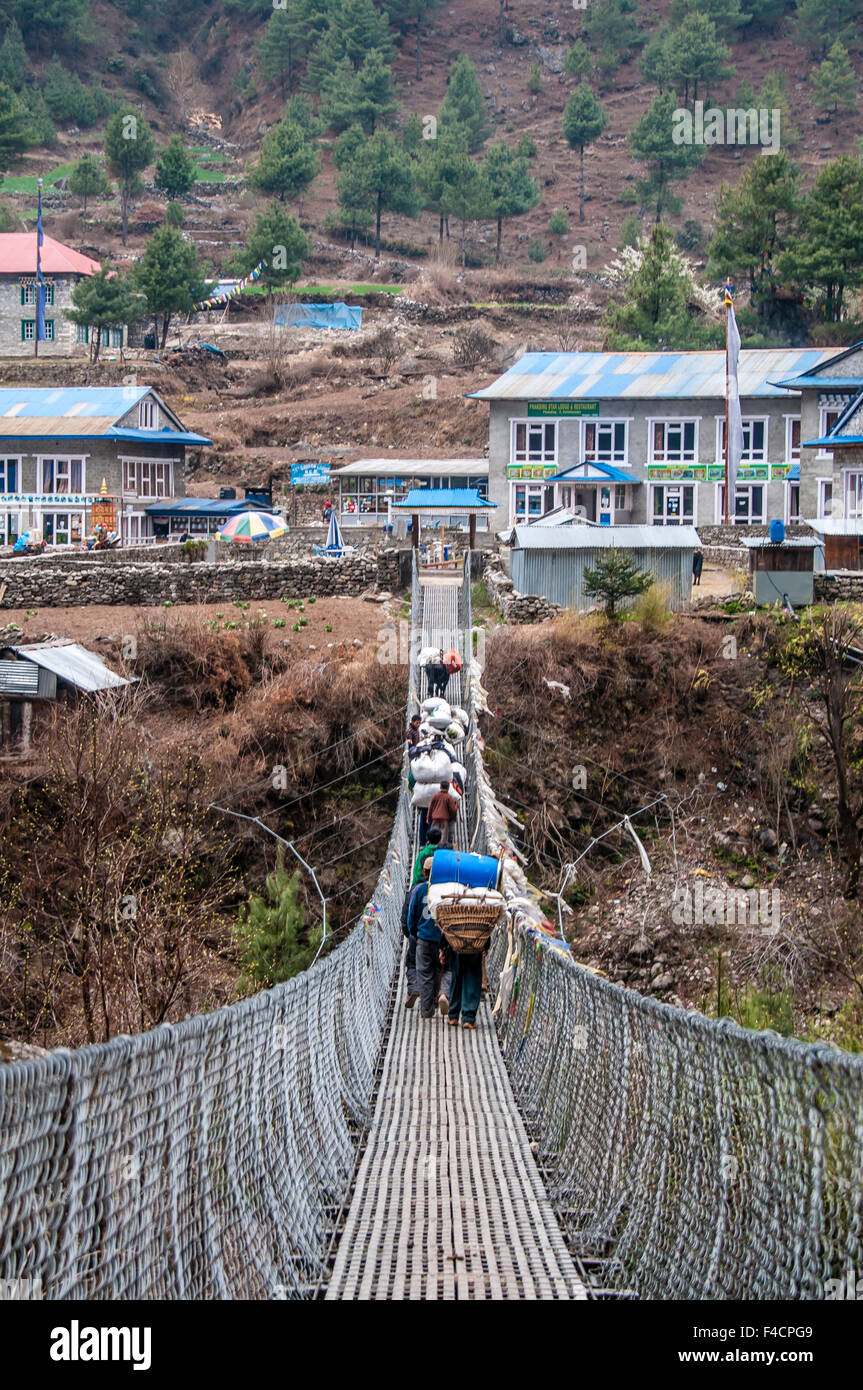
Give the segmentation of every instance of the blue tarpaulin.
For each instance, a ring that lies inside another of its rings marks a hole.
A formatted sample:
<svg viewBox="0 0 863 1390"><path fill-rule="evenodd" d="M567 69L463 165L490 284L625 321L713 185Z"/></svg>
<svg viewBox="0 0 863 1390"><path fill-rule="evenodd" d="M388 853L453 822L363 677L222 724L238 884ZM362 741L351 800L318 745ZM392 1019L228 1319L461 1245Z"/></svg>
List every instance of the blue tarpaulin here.
<svg viewBox="0 0 863 1390"><path fill-rule="evenodd" d="M358 330L361 325L362 309L339 302L330 304L290 304L277 308L275 316L276 325L320 329Z"/></svg>

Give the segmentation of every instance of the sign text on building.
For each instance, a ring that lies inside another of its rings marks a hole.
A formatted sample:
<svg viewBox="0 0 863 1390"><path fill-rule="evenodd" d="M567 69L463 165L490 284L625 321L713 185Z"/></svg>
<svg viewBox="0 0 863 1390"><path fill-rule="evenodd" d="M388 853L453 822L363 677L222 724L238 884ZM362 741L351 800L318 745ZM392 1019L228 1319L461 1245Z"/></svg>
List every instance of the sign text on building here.
<svg viewBox="0 0 863 1390"><path fill-rule="evenodd" d="M551 401L529 402L527 408L528 418L545 418L599 416L599 401L577 400L575 401Z"/></svg>
<svg viewBox="0 0 863 1390"><path fill-rule="evenodd" d="M309 464L291 464L291 485L328 485L330 481L330 465L326 463L313 463Z"/></svg>

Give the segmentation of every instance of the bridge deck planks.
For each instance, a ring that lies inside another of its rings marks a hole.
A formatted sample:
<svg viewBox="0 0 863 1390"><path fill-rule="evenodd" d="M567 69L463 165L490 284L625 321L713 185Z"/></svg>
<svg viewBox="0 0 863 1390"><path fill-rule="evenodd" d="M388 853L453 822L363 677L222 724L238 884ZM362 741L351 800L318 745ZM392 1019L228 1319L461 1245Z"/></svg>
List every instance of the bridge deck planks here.
<svg viewBox="0 0 863 1390"><path fill-rule="evenodd" d="M440 1015L423 1021L417 1008L404 1010L405 980L403 969L371 1128L325 1299L330 1300L491 1300L584 1299L586 1295L543 1188L515 1102L487 1004L481 1004L476 1032L450 1027ZM456 630L458 584L437 579L424 585L423 638ZM465 843L464 809L457 828L459 843Z"/></svg>

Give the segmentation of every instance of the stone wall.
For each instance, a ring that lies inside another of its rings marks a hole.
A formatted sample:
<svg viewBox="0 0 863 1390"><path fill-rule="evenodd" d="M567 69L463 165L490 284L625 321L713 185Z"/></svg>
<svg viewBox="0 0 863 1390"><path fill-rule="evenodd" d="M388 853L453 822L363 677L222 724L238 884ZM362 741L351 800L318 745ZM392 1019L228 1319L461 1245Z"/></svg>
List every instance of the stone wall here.
<svg viewBox="0 0 863 1390"><path fill-rule="evenodd" d="M276 562L209 564L105 564L84 559L78 566L0 564L0 591L5 584L0 610L25 607L72 607L93 604L159 606L169 600L173 603L217 603L243 600L337 596L358 596L371 589L394 591L399 587L399 553L392 549L377 556L359 556L336 561L310 559Z"/></svg>
<svg viewBox="0 0 863 1390"><path fill-rule="evenodd" d="M749 566L749 550L742 546L711 544L705 544L703 548L704 564L737 570L741 569L748 572Z"/></svg>
<svg viewBox="0 0 863 1390"><path fill-rule="evenodd" d="M816 602L830 602L846 600L863 601L863 571L834 571L832 572L816 572L814 578L814 597Z"/></svg>
<svg viewBox="0 0 863 1390"><path fill-rule="evenodd" d="M500 566L499 557L487 556L483 577L490 602L501 612L505 621L514 624L524 624L540 622L558 615L562 610L560 606L539 595L522 595L514 589L513 582Z"/></svg>

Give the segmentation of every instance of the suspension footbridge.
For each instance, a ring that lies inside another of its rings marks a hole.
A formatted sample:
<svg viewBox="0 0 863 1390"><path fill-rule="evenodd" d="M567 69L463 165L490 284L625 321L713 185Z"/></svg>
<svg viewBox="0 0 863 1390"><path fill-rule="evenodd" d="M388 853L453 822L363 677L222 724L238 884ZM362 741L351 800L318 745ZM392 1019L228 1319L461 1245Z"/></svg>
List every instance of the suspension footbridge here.
<svg viewBox="0 0 863 1390"><path fill-rule="evenodd" d="M863 1059L744 1029L642 998L581 969L543 923L542 909L508 840L507 819L484 770L477 720L486 699L471 652L470 557L463 578L424 583L414 574L409 709L424 697L416 656L423 638L458 647L464 656L461 699L470 716L458 842L481 853L506 853L507 923L495 933L489 958L490 989L473 1034L405 1010L400 917L416 840L405 769L389 844L374 895L347 940L300 977L236 1005L136 1036L0 1067L0 1294L58 1299L583 1299L600 1295L661 1299L821 1299L827 1282L863 1265Z"/></svg>

